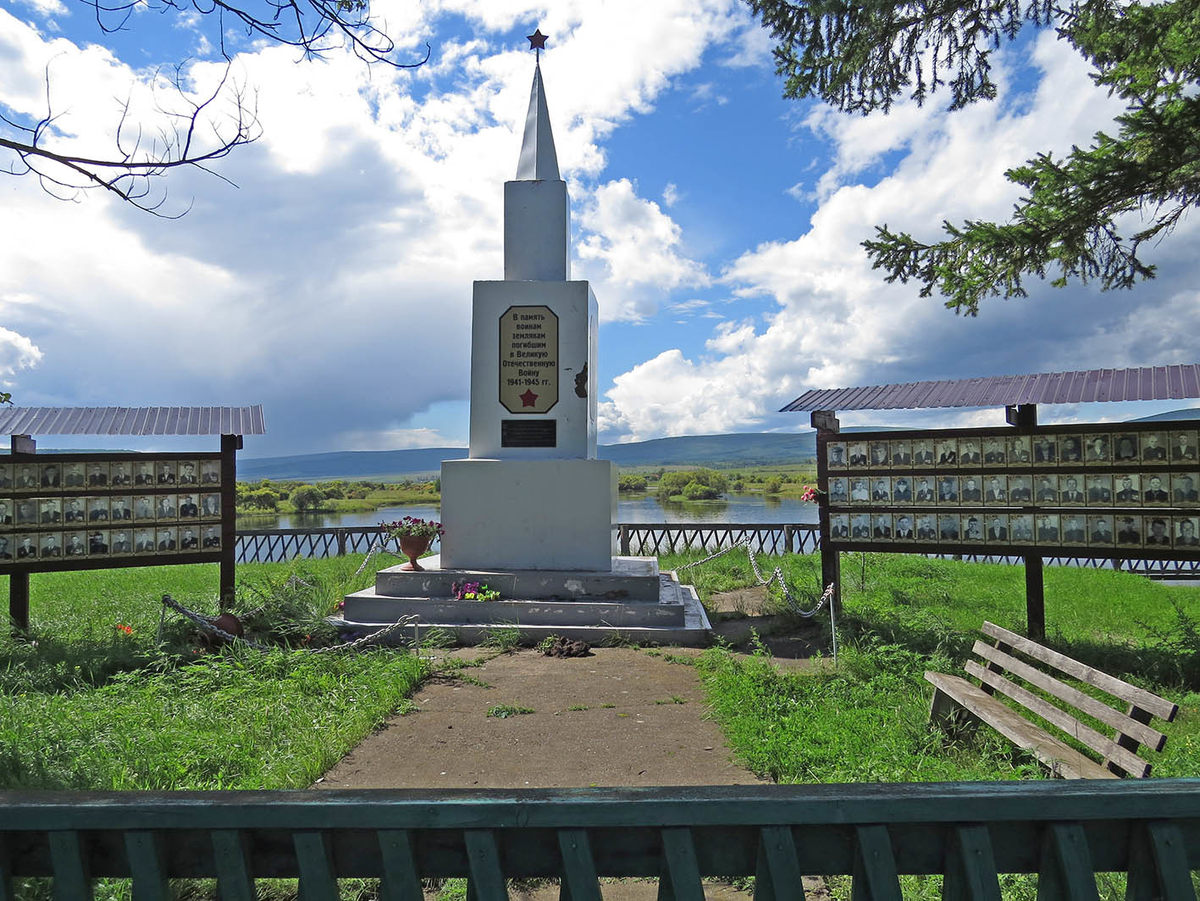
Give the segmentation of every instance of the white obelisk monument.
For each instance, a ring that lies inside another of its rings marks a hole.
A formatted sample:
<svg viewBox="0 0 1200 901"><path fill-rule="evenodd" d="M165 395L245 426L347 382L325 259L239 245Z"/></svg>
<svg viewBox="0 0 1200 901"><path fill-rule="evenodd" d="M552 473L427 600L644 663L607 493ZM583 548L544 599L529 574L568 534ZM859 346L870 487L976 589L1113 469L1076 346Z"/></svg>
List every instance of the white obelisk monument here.
<svg viewBox="0 0 1200 901"><path fill-rule="evenodd" d="M615 546L617 473L612 462L596 459L597 301L587 281L570 280L569 192L559 173L539 59L536 63L516 178L504 184L504 281L475 281L473 295L469 459L443 462L441 516L447 530L441 543L440 566L444 569L484 570L612 570ZM540 31L530 40L539 48Z"/></svg>

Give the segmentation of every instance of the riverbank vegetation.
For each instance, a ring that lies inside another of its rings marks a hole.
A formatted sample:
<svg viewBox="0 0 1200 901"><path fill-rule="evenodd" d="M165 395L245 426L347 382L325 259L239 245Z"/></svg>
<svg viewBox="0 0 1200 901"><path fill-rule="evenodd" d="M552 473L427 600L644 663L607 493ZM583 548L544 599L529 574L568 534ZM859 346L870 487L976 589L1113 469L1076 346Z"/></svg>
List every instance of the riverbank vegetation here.
<svg viewBox="0 0 1200 901"><path fill-rule="evenodd" d="M337 480L326 482L308 483L293 481L273 481L265 479L256 483L237 482L237 513L242 514L265 513L338 513L369 512L383 507L407 504L440 504L440 479L403 481L395 483Z"/></svg>

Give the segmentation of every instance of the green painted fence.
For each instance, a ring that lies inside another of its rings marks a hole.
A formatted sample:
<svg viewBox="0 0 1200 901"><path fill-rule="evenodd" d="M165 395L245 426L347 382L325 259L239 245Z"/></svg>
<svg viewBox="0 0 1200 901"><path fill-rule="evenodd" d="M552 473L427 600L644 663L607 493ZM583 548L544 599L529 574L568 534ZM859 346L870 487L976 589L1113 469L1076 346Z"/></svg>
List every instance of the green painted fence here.
<svg viewBox="0 0 1200 901"><path fill-rule="evenodd" d="M1079 781L496 791L454 791L122 793L0 792L0 900L13 897L14 881L26 876L52 876L56 899L90 898L93 877L132 877L135 900L166 898L168 878L216 877L224 901L255 898L255 878L298 877L304 899L336 898L338 877L380 877L382 898L421 901L421 878L468 877L473 901L502 901L508 878L559 877L564 901L600 901L599 876L659 877L659 901L702 901L701 878L756 875L756 901L803 898L800 875L851 874L855 899L899 899L898 874L945 874L944 898L1000 900L997 873L1038 873L1040 898L1096 899L1096 871L1128 872L1130 899L1194 899L1191 871L1200 867L1200 780L1150 780L1101 782Z"/></svg>

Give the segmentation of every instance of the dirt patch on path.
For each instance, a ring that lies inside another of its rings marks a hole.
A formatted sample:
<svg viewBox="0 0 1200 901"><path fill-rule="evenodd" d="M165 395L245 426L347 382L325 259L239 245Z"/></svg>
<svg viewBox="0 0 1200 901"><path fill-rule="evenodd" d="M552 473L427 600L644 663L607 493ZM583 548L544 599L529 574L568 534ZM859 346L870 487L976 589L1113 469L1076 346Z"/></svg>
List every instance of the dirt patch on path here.
<svg viewBox="0 0 1200 901"><path fill-rule="evenodd" d="M717 725L705 718L706 707L695 669L634 649L597 647L589 658L548 658L533 650L522 650L431 680L412 697L419 710L390 720L330 770L316 788L540 788L602 786L747 784L763 781L734 763ZM533 709L534 713L487 717L488 710L501 705Z"/></svg>

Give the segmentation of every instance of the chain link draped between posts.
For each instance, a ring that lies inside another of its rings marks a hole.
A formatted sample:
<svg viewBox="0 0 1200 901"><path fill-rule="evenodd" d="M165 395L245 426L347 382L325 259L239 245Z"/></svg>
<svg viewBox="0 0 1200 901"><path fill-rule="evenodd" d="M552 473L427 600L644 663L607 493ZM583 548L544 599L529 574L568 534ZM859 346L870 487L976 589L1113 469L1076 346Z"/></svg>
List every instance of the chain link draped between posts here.
<svg viewBox="0 0 1200 901"><path fill-rule="evenodd" d="M759 586L769 587L773 582L779 585L789 612L804 618L814 618L823 608L828 607L831 621L831 644L833 659L837 659L836 625L833 601L835 589L833 582L826 586L816 605L810 610L804 610L798 599L791 594L781 567L776 565L770 577L763 577L750 537L746 537L699 560L677 567L677 573L715 560L743 546L747 551L752 570Z"/></svg>

